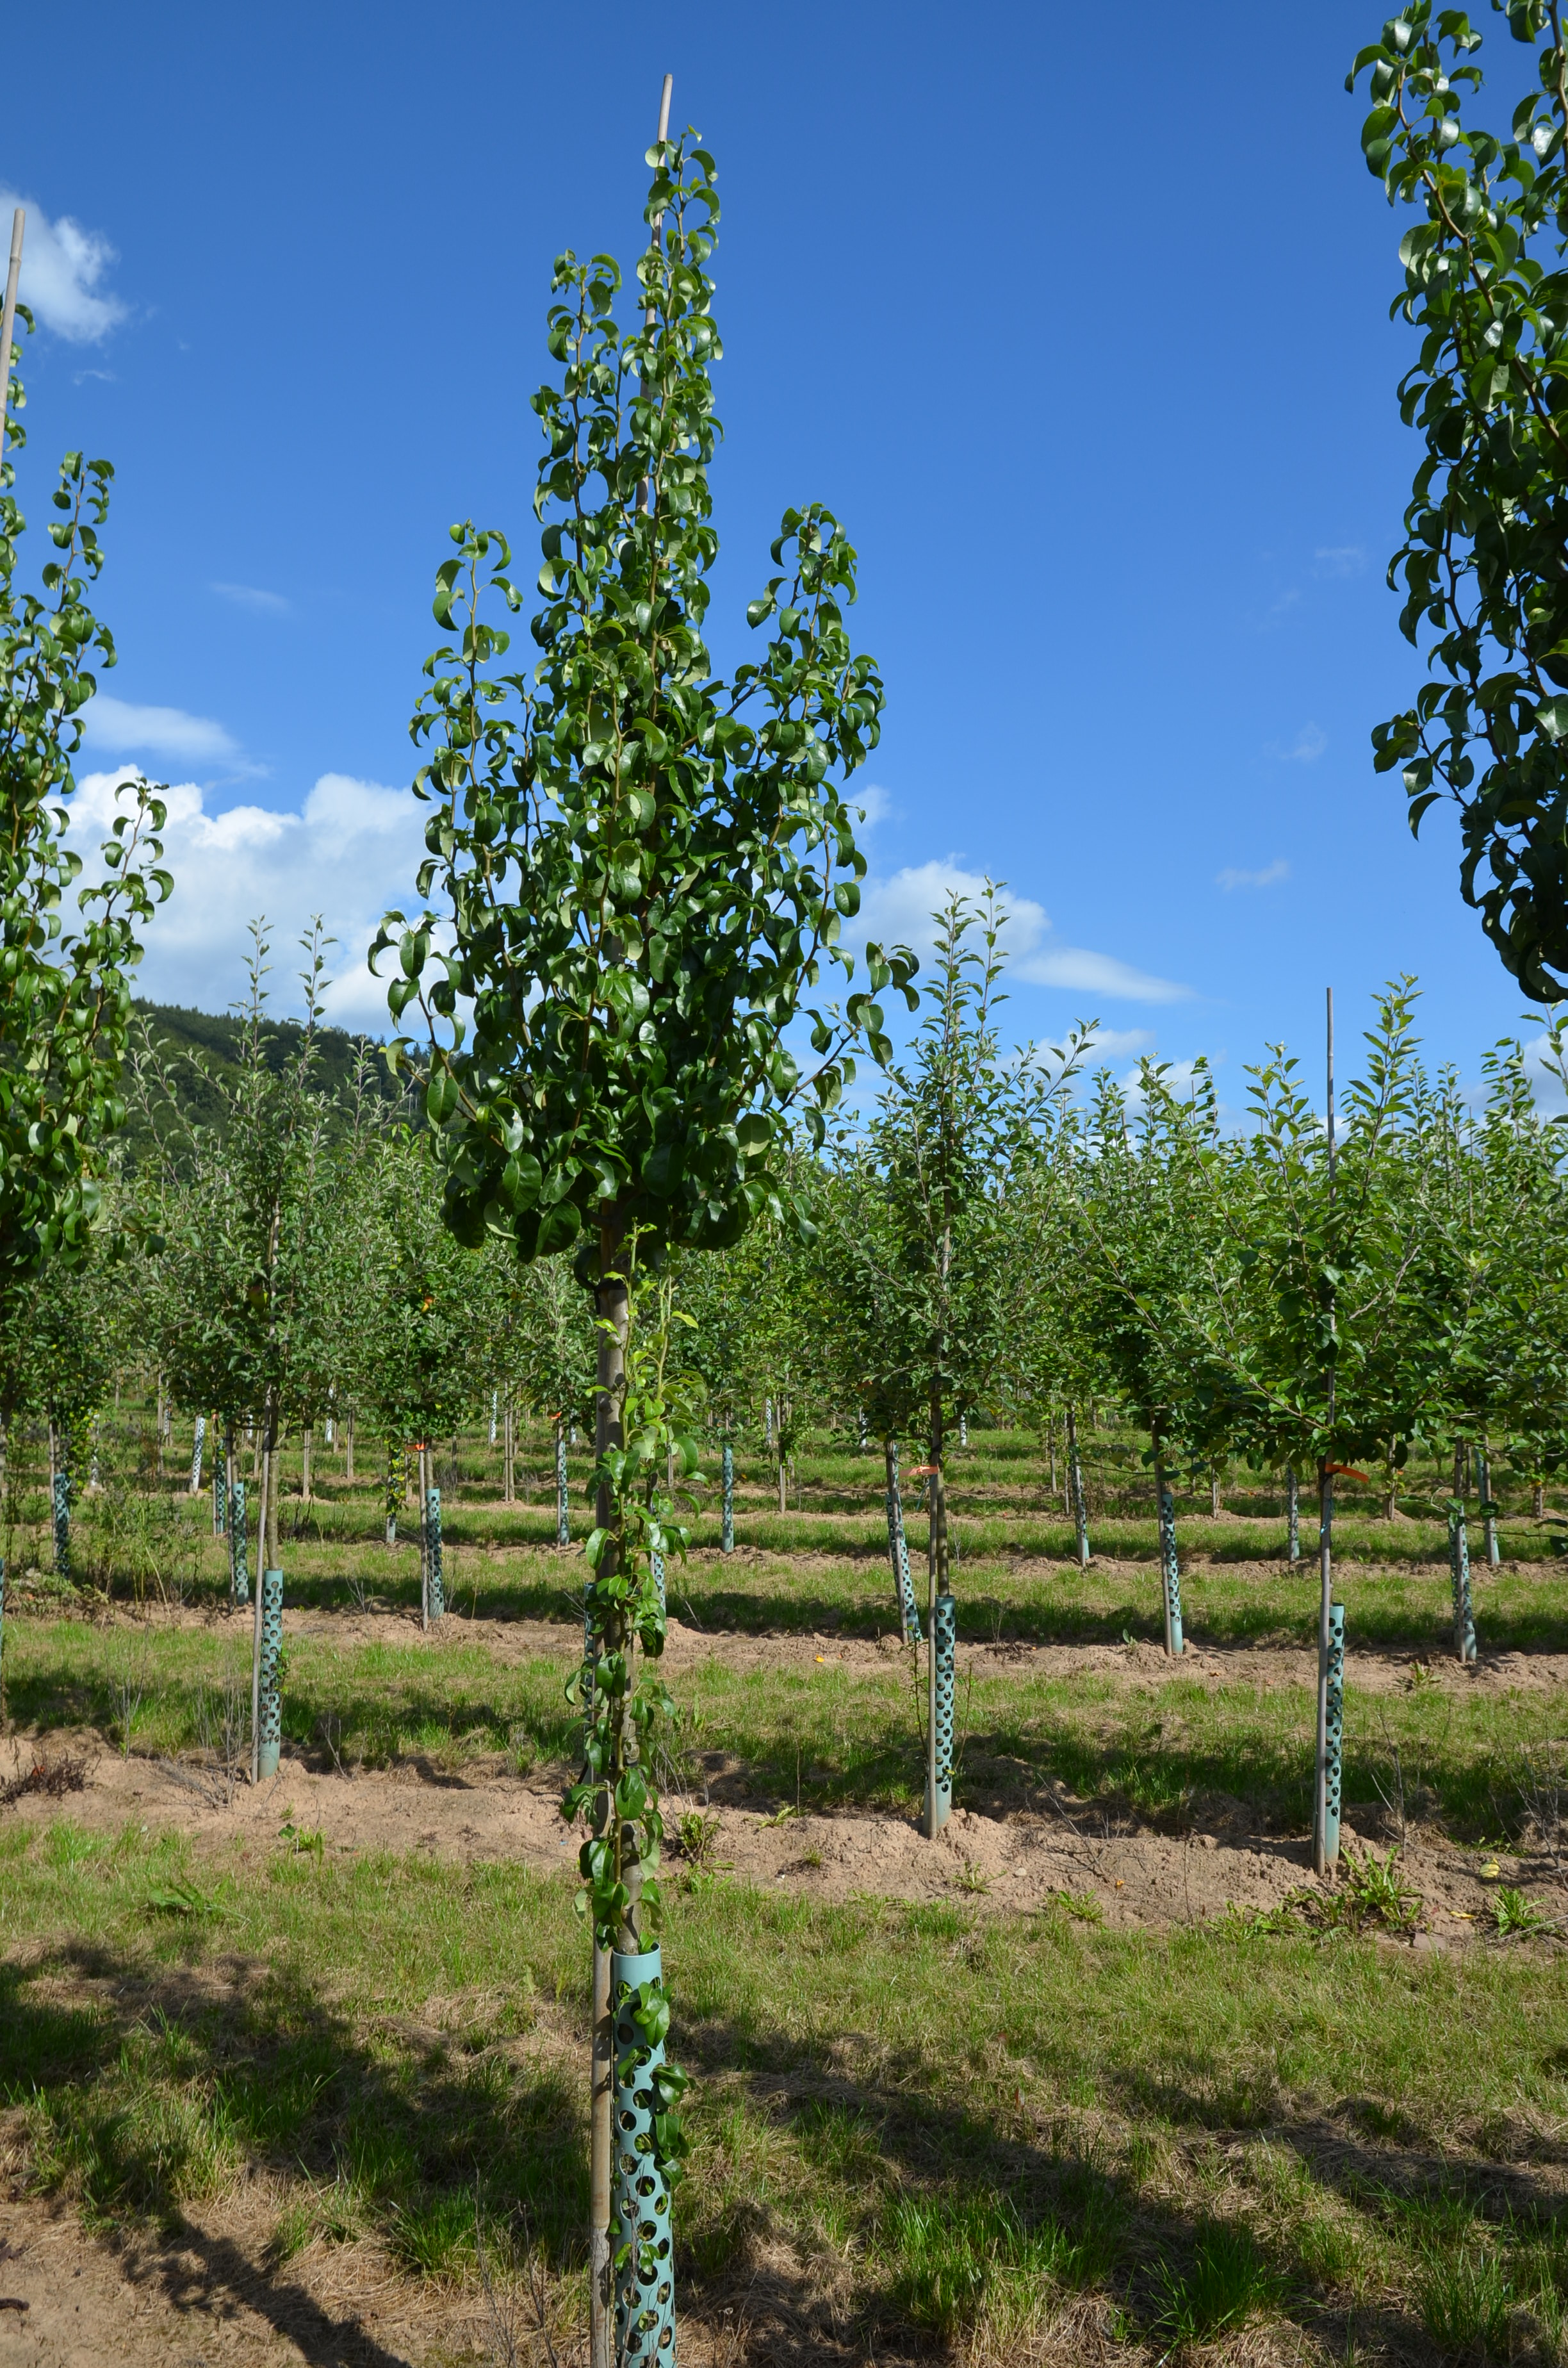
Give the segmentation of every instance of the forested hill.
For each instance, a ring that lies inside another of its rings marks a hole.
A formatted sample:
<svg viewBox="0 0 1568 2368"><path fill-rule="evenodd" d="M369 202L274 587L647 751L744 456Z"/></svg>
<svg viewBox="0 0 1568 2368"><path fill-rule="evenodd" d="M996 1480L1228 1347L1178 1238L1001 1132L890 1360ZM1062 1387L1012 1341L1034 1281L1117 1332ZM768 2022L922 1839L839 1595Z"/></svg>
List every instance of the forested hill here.
<svg viewBox="0 0 1568 2368"><path fill-rule="evenodd" d="M224 1117L224 1100L215 1082L237 1072L244 1022L238 1013L212 1014L192 1007L165 1006L137 998L134 1007L164 1057L180 1106L190 1118L204 1125L222 1127ZM389 1071L380 1041L329 1026L317 1030L316 1081L323 1091L347 1101L362 1052L370 1053L365 1071L367 1091L391 1107L403 1102L403 1093ZM267 1064L277 1072L298 1055L303 1030L300 1021L284 1019L266 1023L264 1044Z"/></svg>

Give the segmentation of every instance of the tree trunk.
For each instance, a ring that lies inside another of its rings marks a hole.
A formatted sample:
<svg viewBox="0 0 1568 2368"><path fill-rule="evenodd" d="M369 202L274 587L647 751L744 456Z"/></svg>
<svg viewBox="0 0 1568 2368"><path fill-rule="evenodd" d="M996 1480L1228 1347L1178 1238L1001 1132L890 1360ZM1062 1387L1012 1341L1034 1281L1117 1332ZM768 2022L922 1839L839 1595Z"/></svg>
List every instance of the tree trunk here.
<svg viewBox="0 0 1568 2368"><path fill-rule="evenodd" d="M312 1499L312 1430L308 1425L302 1431L301 1447L302 1458L301 1493L301 1500L307 1503Z"/></svg>
<svg viewBox="0 0 1568 2368"><path fill-rule="evenodd" d="M508 1397L504 1413L503 1474L503 1501L510 1506L515 1500L515 1414L512 1401Z"/></svg>
<svg viewBox="0 0 1568 2368"><path fill-rule="evenodd" d="M1546 1510L1544 1486L1543 1480L1538 1477L1532 1484L1532 1516L1538 1520L1544 1519Z"/></svg>
<svg viewBox="0 0 1568 2368"><path fill-rule="evenodd" d="M344 1417L344 1428L346 1460L345 1478L347 1484L352 1486L355 1479L354 1463L355 1457L355 1421L353 1410L349 1408Z"/></svg>
<svg viewBox="0 0 1568 2368"><path fill-rule="evenodd" d="M1211 1518L1218 1517L1222 1510L1221 1492L1221 1482L1218 1471L1212 1470L1210 1475L1210 1507Z"/></svg>
<svg viewBox="0 0 1568 2368"><path fill-rule="evenodd" d="M1070 1405L1066 1410L1065 1419L1069 1484L1072 1501L1070 1509L1074 1522L1078 1562L1081 1568L1088 1567L1090 1554L1084 1486L1074 1408Z"/></svg>
<svg viewBox="0 0 1568 2368"><path fill-rule="evenodd" d="M611 2368L612 2268L610 2234L612 2164L613 2039L610 2006L610 1954L596 1935L594 1954L590 2179L590 2368ZM597 1289L596 1447L598 1458L624 1445L623 1409L629 1315L629 1289L622 1270L623 1235L620 1211L612 1203L603 1203L600 1213L600 1278ZM620 1878L628 1896L615 1946L626 1954L641 1951L640 1922L642 1868L635 1857L635 1828L622 1826ZM600 1482L596 1501L597 1525L611 1532L595 1580L619 1573L618 1542L613 1533L615 1508L609 1485ZM616 1614L607 1622L603 1642L614 1653L625 1648L624 1622ZM621 1727L614 1758L625 1766L628 1736ZM613 1787L621 1768L613 1766L605 1774Z"/></svg>

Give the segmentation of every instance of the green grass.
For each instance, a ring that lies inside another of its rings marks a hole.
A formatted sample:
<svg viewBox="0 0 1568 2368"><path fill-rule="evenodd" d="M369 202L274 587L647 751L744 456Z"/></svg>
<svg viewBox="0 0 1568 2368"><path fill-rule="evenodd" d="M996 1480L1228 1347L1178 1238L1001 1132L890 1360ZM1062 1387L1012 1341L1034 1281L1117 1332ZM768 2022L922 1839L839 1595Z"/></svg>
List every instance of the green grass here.
<svg viewBox="0 0 1568 2368"><path fill-rule="evenodd" d="M1495 2127L1554 2126L1568 2107L1562 2039L1568 1971L1561 1957L1398 1958L1365 1941L1289 1936L1245 1949L1216 1930L1156 1937L869 1901L831 1907L730 1886L673 1904L666 1935L681 2056L695 2070L693 2173L676 2198L677 2241L687 2307L734 2294L737 2279L818 2326L831 2284L860 2330L976 2342L994 2358L1079 2296L1159 2345L1210 2340L1267 2312L1325 2326L1375 2291L1386 2335L1480 2353L1509 2316L1544 2340L1561 2323L1565 2246L1556 2192L1523 2147L1500 2169ZM93 2226L168 2227L253 2169L283 2182L270 2256L280 2262L312 2240L377 2237L413 2277L460 2283L472 2274L474 2211L526 2206L529 2237L574 2292L581 2283L586 1961L567 1884L503 1866L460 1869L381 1856L316 1863L281 1887L129 1831L118 1844L12 1849L5 1885L0 2101L21 2113L32 2187L75 2202ZM152 1895L194 1880L214 1901L209 1917L169 1920Z"/></svg>
<svg viewBox="0 0 1568 2368"><path fill-rule="evenodd" d="M1313 1699L1307 1683L1266 1685L1241 1673L1222 1682L1132 1668L1051 1675L1028 1656L985 1664L959 1686L960 1797L970 1805L1001 1814L1037 1803L1048 1782L1154 1827L1176 1832L1240 1804L1259 1824L1291 1832L1307 1824ZM563 1623L516 1665L492 1654L493 1620L453 1618L439 1642L342 1644L321 1634L288 1638L283 1720L286 1744L318 1765L418 1763L443 1774L497 1757L543 1783L573 1759L578 1722L562 1691L579 1631ZM663 1742L693 1789L707 1780L719 1797L830 1808L912 1810L923 1786L918 1703L906 1655L854 1670L833 1660L736 1668L715 1652L682 1672L677 1725ZM6 1625L6 1684L10 1716L30 1731L87 1726L122 1747L123 1687L139 1691L131 1740L138 1753L176 1752L198 1745L227 1683L249 1693L249 1620L176 1626L12 1616ZM1345 1795L1351 1814L1395 1796L1395 1755L1409 1812L1437 1815L1456 1836L1496 1835L1520 1823L1519 1747L1563 1732L1568 1689L1503 1690L1420 1682L1380 1695L1358 1691L1352 1653L1346 1695Z"/></svg>

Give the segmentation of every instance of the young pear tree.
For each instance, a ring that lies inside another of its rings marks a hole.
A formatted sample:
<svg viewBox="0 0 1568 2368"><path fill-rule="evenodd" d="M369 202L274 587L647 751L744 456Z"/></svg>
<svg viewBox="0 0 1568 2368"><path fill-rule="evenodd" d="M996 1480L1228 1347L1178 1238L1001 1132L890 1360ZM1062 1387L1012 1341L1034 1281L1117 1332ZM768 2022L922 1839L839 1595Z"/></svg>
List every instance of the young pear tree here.
<svg viewBox="0 0 1568 2368"><path fill-rule="evenodd" d="M907 983L913 958L867 948L869 984L838 1006L822 996L824 972L854 967L840 940L864 874L844 784L877 741L883 688L874 661L853 651L843 616L856 591L856 553L834 516L818 503L785 512L768 581L746 614L767 635L759 659L718 677L703 638L716 537L707 472L719 436L710 373L721 352L709 274L719 213L713 159L699 144L655 145L632 318L617 318L622 275L610 256L558 258L548 339L560 375L532 398L546 440L534 502L543 527L532 667L511 664L504 616L522 608L505 537L461 524L438 575L435 615L449 638L432 656L412 732L431 752L414 786L429 811L421 894L440 898L414 919L389 914L373 952L395 947L401 972L388 994L394 1019L425 1021L427 1109L443 1159L446 1222L463 1243L507 1235L524 1259L569 1251L597 1302L599 1474L585 1681L591 1794L582 1861L597 1943L590 2287L595 2368L609 2368L611 1952L637 1987L644 2033L667 2021L652 1941L660 1816L639 1742L654 1714L664 1613L619 1474L630 1265L672 1245L722 1247L784 1197L782 1150L795 1110L817 1133L851 1073L857 1039L886 1053L878 991ZM616 2292L639 2320L637 2231L622 2231ZM649 2143L665 2159L663 2107Z"/></svg>

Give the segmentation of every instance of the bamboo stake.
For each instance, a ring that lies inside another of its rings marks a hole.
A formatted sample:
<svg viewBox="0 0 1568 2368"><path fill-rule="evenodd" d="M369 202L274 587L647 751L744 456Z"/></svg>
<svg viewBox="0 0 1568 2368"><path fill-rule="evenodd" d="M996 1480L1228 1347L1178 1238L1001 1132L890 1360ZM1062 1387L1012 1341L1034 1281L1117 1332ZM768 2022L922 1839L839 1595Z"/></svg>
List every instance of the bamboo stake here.
<svg viewBox="0 0 1568 2368"><path fill-rule="evenodd" d="M15 211L3 313L0 316L0 463L4 462L7 427L11 359L20 265L22 255L25 223L25 209L18 206Z"/></svg>

